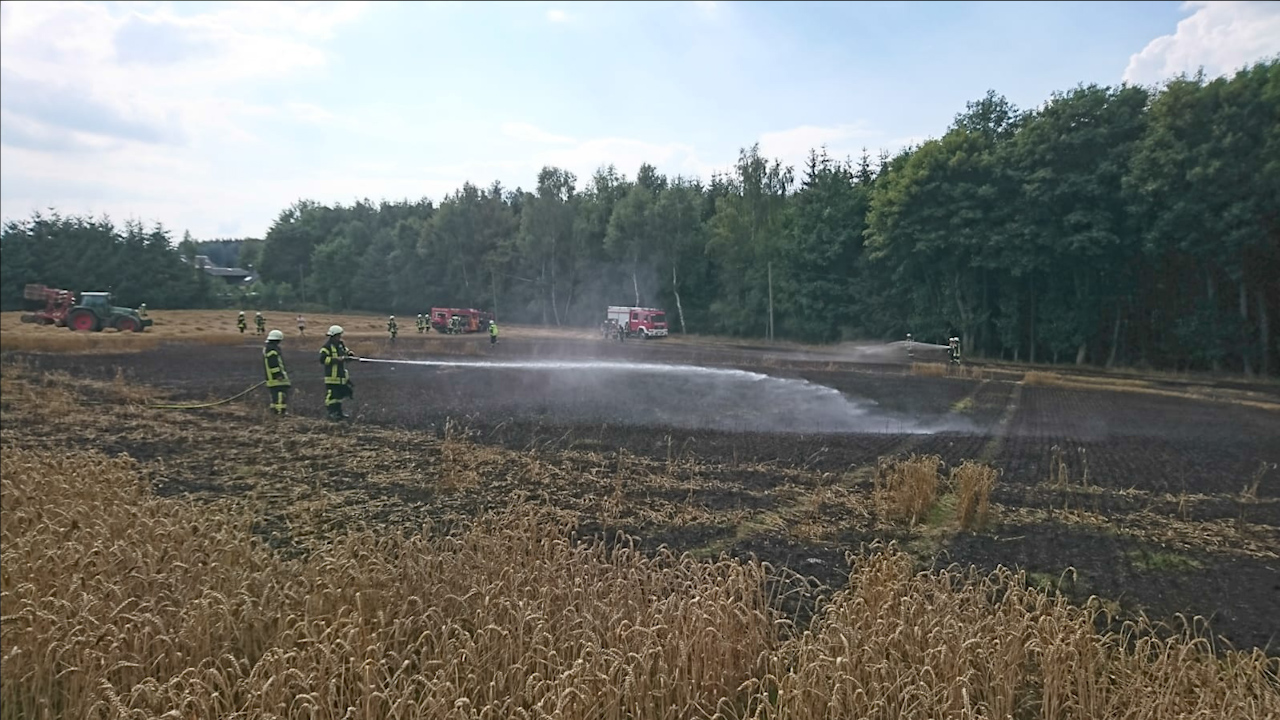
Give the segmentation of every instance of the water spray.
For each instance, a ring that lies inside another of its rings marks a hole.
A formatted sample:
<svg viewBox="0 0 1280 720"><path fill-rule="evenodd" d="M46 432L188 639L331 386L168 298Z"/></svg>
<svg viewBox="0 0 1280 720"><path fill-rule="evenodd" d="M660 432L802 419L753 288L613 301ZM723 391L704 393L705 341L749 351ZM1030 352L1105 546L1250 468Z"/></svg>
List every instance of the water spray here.
<svg viewBox="0 0 1280 720"><path fill-rule="evenodd" d="M592 411L588 406L594 405L597 413L614 401L609 391L619 387L629 421L641 424L664 424L678 427L781 432L887 433L906 434L930 433L948 429L939 423L926 424L883 411L874 401L864 398L851 398L836 389L799 378L784 378L740 369L649 362L554 360L476 360L432 359L413 360L362 358L362 362L430 367L499 371L553 372L552 402L564 400L564 407L556 409L567 419ZM616 379L601 379L603 375L658 375L667 377L659 387L641 380L620 385Z"/></svg>

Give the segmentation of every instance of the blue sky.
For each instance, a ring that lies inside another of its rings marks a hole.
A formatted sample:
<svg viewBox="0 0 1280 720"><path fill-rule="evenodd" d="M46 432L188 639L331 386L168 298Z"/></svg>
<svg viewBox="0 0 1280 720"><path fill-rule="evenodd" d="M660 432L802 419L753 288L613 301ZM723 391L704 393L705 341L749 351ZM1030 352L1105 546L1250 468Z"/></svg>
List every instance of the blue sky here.
<svg viewBox="0 0 1280 720"><path fill-rule="evenodd" d="M611 162L630 177L645 160L667 173L702 176L730 167L740 148L760 141L764 153L798 164L811 147L825 144L835 156L900 147L942 133L964 104L993 88L1024 108L1080 83L1153 82L1201 66L1214 75L1280 52L1280 3L984 3L533 2L529 3L0 3L0 214L14 220L44 208L153 222L203 238L263 234L280 211L299 198L348 203L358 198L441 198L465 182L530 187L542 164L566 166L585 183L595 168Z"/></svg>

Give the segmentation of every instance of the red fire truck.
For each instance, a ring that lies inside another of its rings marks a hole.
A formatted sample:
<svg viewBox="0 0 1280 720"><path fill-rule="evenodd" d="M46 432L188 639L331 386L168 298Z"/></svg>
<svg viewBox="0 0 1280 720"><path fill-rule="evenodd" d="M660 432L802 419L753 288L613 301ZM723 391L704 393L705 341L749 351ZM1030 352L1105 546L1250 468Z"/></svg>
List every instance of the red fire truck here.
<svg viewBox="0 0 1280 720"><path fill-rule="evenodd" d="M430 322L432 328L439 332L449 334L478 332L487 330L489 322L493 319L492 313L470 308L451 308L435 307L431 309Z"/></svg>
<svg viewBox="0 0 1280 720"><path fill-rule="evenodd" d="M627 335L633 337L639 336L645 339L668 336L668 329L664 310L655 308L649 308L622 306L608 306L606 323L623 327Z"/></svg>

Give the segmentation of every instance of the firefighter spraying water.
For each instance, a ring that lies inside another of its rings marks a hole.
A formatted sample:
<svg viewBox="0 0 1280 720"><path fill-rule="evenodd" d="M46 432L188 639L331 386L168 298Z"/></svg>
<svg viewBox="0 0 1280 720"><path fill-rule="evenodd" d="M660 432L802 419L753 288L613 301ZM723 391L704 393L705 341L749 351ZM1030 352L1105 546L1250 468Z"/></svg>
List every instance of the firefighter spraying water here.
<svg viewBox="0 0 1280 720"><path fill-rule="evenodd" d="M342 404L344 399L353 397L353 388L346 365L348 361L359 359L355 354L348 350L342 339L343 329L340 325L332 325L327 332L328 339L319 352L321 364L325 367L324 381L326 390L325 404L329 419L337 421L351 418L343 409Z"/></svg>

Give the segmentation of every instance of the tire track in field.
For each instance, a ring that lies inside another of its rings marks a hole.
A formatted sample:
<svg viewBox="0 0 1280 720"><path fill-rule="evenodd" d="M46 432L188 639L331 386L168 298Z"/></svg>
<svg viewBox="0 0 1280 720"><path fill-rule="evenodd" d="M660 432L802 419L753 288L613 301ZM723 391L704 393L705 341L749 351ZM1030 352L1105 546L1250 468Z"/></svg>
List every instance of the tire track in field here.
<svg viewBox="0 0 1280 720"><path fill-rule="evenodd" d="M1019 380L1014 386L1008 397L1004 411L999 420L993 428L990 438L980 451L977 461L989 465L998 457L1008 435L1008 429L1020 406L1024 384Z"/></svg>

